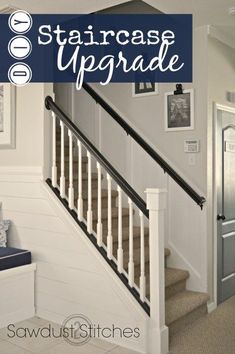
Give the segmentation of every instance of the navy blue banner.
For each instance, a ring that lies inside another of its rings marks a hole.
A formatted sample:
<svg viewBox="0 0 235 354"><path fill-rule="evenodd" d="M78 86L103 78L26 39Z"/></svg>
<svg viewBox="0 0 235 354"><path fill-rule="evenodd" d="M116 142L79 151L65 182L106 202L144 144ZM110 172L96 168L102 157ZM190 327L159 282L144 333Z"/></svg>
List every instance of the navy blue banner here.
<svg viewBox="0 0 235 354"><path fill-rule="evenodd" d="M21 85L31 82L76 82L79 89L83 81L90 82L100 82L104 84L111 82L192 82L192 15L31 15L21 10L11 15L0 15L1 50L0 73L0 82L11 81L16 84Z"/></svg>

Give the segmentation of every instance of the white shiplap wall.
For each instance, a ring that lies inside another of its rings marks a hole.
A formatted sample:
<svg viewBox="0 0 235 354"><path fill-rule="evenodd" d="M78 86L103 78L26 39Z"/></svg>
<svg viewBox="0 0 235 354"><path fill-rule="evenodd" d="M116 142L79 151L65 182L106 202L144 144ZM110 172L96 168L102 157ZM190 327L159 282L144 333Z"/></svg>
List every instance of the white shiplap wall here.
<svg viewBox="0 0 235 354"><path fill-rule="evenodd" d="M40 171L36 168L29 170L25 169L19 170L11 167L10 171L6 169L0 171L0 200L2 204L2 217L10 219L12 223L9 234L9 246L29 249L32 253L33 261L37 263L36 282L36 306L37 314L43 318L60 323L69 315L79 313L86 315L95 324L103 326L109 326L113 324L122 328L127 327L140 327L141 335L139 339L127 340L115 338L113 342L123 345L131 349L145 352L146 336L146 330L149 318L132 297L103 259L97 252L94 247L63 208L46 185L41 179Z"/></svg>

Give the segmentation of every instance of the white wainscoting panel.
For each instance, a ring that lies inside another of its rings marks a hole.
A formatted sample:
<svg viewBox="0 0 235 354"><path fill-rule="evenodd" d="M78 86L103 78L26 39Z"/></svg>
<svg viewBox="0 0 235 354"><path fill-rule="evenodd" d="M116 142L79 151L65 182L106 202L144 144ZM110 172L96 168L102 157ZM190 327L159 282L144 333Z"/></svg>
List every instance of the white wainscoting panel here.
<svg viewBox="0 0 235 354"><path fill-rule="evenodd" d="M110 326L114 325L123 328L127 327L140 328L141 334L140 338L124 340L119 338L109 339L114 343L122 345L133 350L137 350L145 353L148 321L148 316L135 300L112 270L107 266L106 262L94 247L57 199L47 185L42 181L40 176L35 174L33 184L26 171L25 175L21 171L19 183L16 178L11 178L7 181L0 179L0 202L2 202L2 217L10 219L12 223L9 233L9 246L29 249L32 253L33 262L37 263L36 280L36 307L37 315L43 318L60 323L69 315L81 313L89 317L92 322L104 326ZM9 171L8 176L13 174Z"/></svg>
<svg viewBox="0 0 235 354"><path fill-rule="evenodd" d="M173 267L185 269L189 271L190 277L187 283L187 287L189 290L202 291L207 291L207 248L206 225L206 204L202 211L199 206L169 177L168 190L168 245L172 254L169 258L168 265Z"/></svg>

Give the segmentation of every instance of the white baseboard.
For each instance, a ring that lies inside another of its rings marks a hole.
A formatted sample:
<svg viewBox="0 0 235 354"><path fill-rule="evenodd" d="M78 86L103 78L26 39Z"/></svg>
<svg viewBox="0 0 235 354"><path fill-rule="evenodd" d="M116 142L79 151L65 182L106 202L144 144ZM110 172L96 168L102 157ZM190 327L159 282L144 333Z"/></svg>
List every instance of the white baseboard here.
<svg viewBox="0 0 235 354"><path fill-rule="evenodd" d="M217 304L215 302L211 302L207 304L207 308L208 312L209 313L213 312L217 307Z"/></svg>
<svg viewBox="0 0 235 354"><path fill-rule="evenodd" d="M34 307L28 308L30 307L26 307L21 309L20 310L15 312L9 313L3 316L0 316L0 328L3 328L9 326L10 324L14 324L31 318L35 316L35 309Z"/></svg>
<svg viewBox="0 0 235 354"><path fill-rule="evenodd" d="M172 242L173 241L168 241L168 247L170 248L171 252L171 256L167 261L168 266L175 268L177 268L184 269L189 271L190 275L189 279L187 281L187 289L193 291L205 291L202 286L202 280L200 275L185 258L182 254Z"/></svg>

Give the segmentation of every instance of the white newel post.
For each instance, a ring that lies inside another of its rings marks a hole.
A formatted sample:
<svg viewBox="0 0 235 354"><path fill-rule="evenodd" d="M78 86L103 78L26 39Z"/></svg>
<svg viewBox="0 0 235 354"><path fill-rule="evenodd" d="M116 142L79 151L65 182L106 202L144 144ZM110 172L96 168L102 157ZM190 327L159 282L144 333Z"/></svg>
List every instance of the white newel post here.
<svg viewBox="0 0 235 354"><path fill-rule="evenodd" d="M150 259L150 306L149 349L149 354L164 354L168 353L168 328L165 324L165 274L164 267L165 269L164 252L164 217L166 206L166 197L167 191L163 189L146 189L147 199L147 208L149 211L149 237Z"/></svg>

